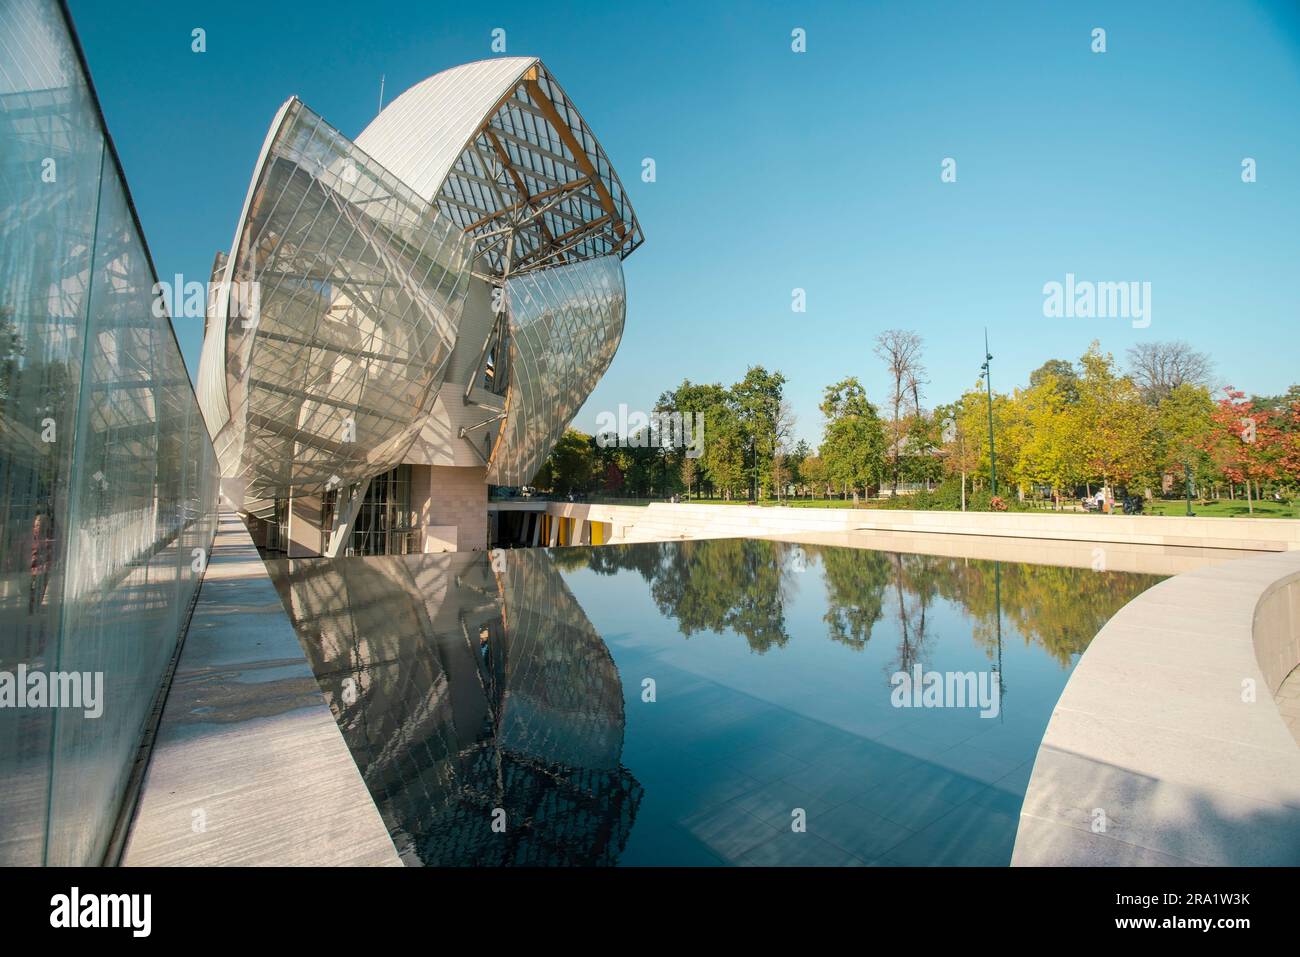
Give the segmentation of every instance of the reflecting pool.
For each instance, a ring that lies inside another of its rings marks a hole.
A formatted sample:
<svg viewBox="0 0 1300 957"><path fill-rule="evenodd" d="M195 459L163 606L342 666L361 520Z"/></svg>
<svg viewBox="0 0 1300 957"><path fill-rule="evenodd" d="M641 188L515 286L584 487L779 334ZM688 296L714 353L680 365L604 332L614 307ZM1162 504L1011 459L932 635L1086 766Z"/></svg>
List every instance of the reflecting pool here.
<svg viewBox="0 0 1300 957"><path fill-rule="evenodd" d="M756 540L733 539L497 552L358 558L271 561L268 566L341 729L404 861L430 865L1007 865L1036 749L1071 668L1106 619L1160 576Z"/></svg>

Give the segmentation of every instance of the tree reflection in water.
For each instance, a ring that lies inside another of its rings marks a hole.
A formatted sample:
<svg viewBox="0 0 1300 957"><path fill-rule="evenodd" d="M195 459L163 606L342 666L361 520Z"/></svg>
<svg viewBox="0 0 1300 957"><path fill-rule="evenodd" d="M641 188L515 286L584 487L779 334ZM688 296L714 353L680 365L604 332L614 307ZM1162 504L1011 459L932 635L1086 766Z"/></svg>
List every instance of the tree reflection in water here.
<svg viewBox="0 0 1300 957"><path fill-rule="evenodd" d="M858 651L864 650L884 618L891 621L883 631L898 641L888 673L924 664L933 640L927 615L936 597L961 607L971 621L972 639L995 661L1002 627L1008 623L1026 642L1040 647L1067 669L1117 609L1160 580L1159 576L1068 567L876 551L835 546L801 545L754 539L722 539L616 546L567 548L553 552L558 568L569 570L585 567L605 575L630 570L642 575L660 612L676 621L682 634L731 631L743 637L754 652L763 653L790 641L784 610L797 580L799 562L820 566L827 597L824 619L828 637Z"/></svg>
<svg viewBox="0 0 1300 957"><path fill-rule="evenodd" d="M807 685L807 642L825 637L859 655L873 643L884 685L899 670L941 668L968 638L1000 673L1004 637L1040 648L1065 672L1115 610L1160 579L1156 576L741 539L508 551L505 571L494 572L487 553L277 561L267 563L339 724L404 861L438 865L608 865L623 856L644 798L642 786L624 765L624 692L612 654L568 588L564 573L640 576L660 614L688 639L743 640L754 654L778 659L755 669L737 668L734 660L694 692L700 699L660 726L644 720L634 728L639 775L653 784L639 849L694 833L691 818L671 817L675 801L695 814L714 772L725 780L732 764L758 761L764 774L792 762L770 739L782 735L814 776L882 813L922 801L924 788L1002 794L886 739L899 716L844 681ZM1013 766L1030 761L1046 718L1031 709L1000 739L1004 753L972 760ZM959 859L987 862L1009 853L1016 817L999 817L990 847ZM804 682L761 685L761 676L782 672L785 653ZM969 730L914 714L910 726L940 733ZM684 744L711 758L702 764L676 764L670 756ZM899 791L870 788L885 777L900 778ZM643 631L677 644L654 620ZM492 830L495 810L504 812L504 832ZM852 844L852 827L832 831ZM708 812L726 816L726 799Z"/></svg>
<svg viewBox="0 0 1300 957"><path fill-rule="evenodd" d="M505 572L494 574L486 553L267 562L344 737L404 860L413 865L606 865L616 863L632 827L642 788L621 763L624 727L623 690L613 660L547 556L541 550L512 552Z"/></svg>

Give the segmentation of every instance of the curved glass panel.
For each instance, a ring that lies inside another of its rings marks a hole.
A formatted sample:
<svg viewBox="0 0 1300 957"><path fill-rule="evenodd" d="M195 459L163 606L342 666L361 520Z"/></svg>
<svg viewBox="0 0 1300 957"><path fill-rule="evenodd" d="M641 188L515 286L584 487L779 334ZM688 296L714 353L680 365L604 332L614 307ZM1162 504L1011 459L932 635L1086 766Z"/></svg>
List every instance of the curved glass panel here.
<svg viewBox="0 0 1300 957"><path fill-rule="evenodd" d="M266 511L273 497L358 481L398 465L431 407L455 339L471 265L461 231L298 100L287 105L256 178L229 269L220 314L225 330L225 370L230 419L215 441L225 475L244 478L249 511Z"/></svg>
<svg viewBox="0 0 1300 957"><path fill-rule="evenodd" d="M496 441L487 470L487 482L499 485L527 485L610 364L621 339L625 314L625 290L620 257L607 256L528 273L506 281L506 303L510 324L510 386L507 394L506 417Z"/></svg>
<svg viewBox="0 0 1300 957"><path fill-rule="evenodd" d="M357 138L357 144L478 241L486 266L499 275L614 254L625 258L644 241L640 225L609 158L562 89L537 58L500 57L454 67L416 84L388 105ZM509 229L509 253L502 236Z"/></svg>

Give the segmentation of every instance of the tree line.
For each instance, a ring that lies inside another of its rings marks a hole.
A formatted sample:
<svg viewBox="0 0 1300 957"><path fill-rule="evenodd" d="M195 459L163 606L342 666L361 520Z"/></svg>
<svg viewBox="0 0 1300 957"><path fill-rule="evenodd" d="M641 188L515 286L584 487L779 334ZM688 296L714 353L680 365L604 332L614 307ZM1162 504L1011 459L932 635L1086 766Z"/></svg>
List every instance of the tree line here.
<svg viewBox="0 0 1300 957"><path fill-rule="evenodd" d="M1211 359L1181 342L1148 342L1128 350L1124 367L1095 342L1077 360L1051 359L1032 372L1026 385L992 393L993 454L989 442L990 401L983 381L975 381L956 401L927 407L923 339L912 331L893 329L878 335L873 352L887 371L887 393L874 403L856 375L825 386L820 405L823 437L816 447L794 436L795 421L784 395L786 376L755 365L734 385L683 383L660 394L654 412L702 415L706 427L701 455L694 457L681 447L665 448L633 436L597 438L570 429L549 457L533 484L553 491L720 499L877 496L919 486L943 488L975 507L989 507L991 467L995 463L1000 496L1013 503L1031 497L1060 501L1104 486L1136 495L1181 494L1188 476L1202 497L1244 497L1250 504L1267 495L1292 494L1300 482L1300 384L1281 395L1250 395L1232 386L1215 386Z"/></svg>
<svg viewBox="0 0 1300 957"><path fill-rule="evenodd" d="M661 614L675 621L684 637L736 633L759 655L787 645L793 638L786 614L805 569L820 575L825 587L827 638L861 653L881 633L896 643L886 675L929 659L935 639L936 606L955 606L971 619L973 640L993 658L1002 629L1015 640L1040 645L1064 670L1069 668L1115 610L1159 580L1158 576L1043 565L1018 564L745 539L643 543L627 549L573 547L553 551L551 558L565 572L585 567L605 576L635 571L644 581ZM877 623L893 618L892 628L877 629Z"/></svg>

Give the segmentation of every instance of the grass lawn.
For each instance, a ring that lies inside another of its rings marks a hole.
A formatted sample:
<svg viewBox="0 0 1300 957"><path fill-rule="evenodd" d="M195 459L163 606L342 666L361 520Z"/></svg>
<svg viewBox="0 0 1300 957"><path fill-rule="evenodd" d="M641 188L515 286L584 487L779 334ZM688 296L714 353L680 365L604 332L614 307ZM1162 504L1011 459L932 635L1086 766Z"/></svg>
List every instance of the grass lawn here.
<svg viewBox="0 0 1300 957"><path fill-rule="evenodd" d="M829 508L854 508L851 498L847 500L833 499L791 499L778 503L784 507ZM689 504L730 505L748 505L749 503L743 498L729 500L713 498L693 498ZM763 499L756 503L760 507L772 507L778 504L775 500ZM859 508L869 508L874 506L869 500L860 500Z"/></svg>
<svg viewBox="0 0 1300 957"><path fill-rule="evenodd" d="M1300 502L1282 504L1269 501L1255 502L1253 513L1247 512L1246 501L1222 499L1206 504L1193 500L1193 512L1195 516L1217 517L1300 518ZM1146 504L1144 515L1184 517L1186 508L1184 500L1156 500ZM807 508L854 508L852 500L832 499L791 499L780 504L788 507ZM692 498L689 504L747 506L746 499ZM605 500L608 504L645 505L647 500L620 500L611 498ZM867 509L880 507L877 500L861 499L857 507ZM765 499L757 503L758 507L771 507L779 504L773 500Z"/></svg>
<svg viewBox="0 0 1300 957"><path fill-rule="evenodd" d="M1205 504L1193 499L1192 510L1195 516L1216 517L1300 518L1300 503L1282 504L1266 500L1253 503L1253 513L1248 511L1247 504L1244 500L1222 499ZM1157 500L1146 505L1146 514L1174 516L1186 516L1186 503L1182 500Z"/></svg>

